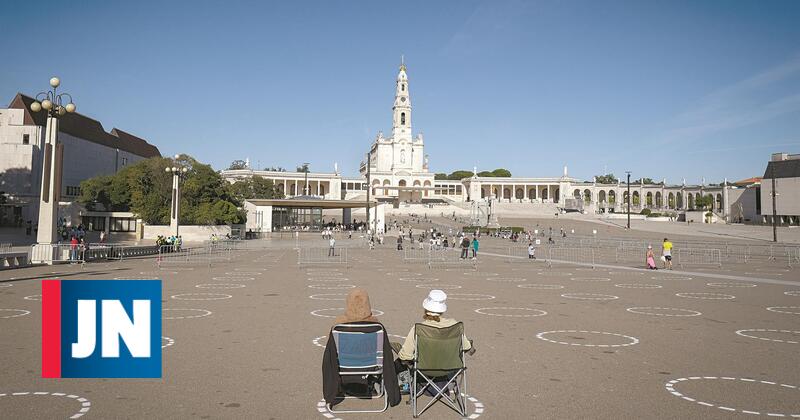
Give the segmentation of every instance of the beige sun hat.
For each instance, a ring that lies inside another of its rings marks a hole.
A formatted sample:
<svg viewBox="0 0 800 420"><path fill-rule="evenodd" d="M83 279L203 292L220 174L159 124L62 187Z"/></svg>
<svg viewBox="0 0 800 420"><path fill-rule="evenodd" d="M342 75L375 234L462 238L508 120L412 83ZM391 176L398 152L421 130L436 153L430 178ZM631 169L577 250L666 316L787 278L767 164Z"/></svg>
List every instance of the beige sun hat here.
<svg viewBox="0 0 800 420"><path fill-rule="evenodd" d="M437 313L441 314L447 311L447 307L446 302L447 297L446 293L441 290L435 289L430 291L428 295L423 302L423 308L430 312Z"/></svg>

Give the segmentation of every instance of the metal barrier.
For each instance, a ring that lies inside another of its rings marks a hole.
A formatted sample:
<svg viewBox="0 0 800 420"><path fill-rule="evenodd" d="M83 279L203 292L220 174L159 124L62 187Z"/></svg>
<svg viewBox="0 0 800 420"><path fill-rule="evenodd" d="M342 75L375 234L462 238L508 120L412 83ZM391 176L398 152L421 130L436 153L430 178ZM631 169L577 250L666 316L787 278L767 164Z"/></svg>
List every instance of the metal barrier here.
<svg viewBox="0 0 800 420"><path fill-rule="evenodd" d="M525 263L536 262L537 260L536 258L529 258L528 247L515 246L517 247L508 247L506 254L508 256L507 261L510 263ZM535 249L534 256L535 257L538 252L542 252L537 248L533 248Z"/></svg>
<svg viewBox="0 0 800 420"><path fill-rule="evenodd" d="M722 258L727 262L736 263L747 263L751 258L751 247L747 245L726 245L722 254Z"/></svg>
<svg viewBox="0 0 800 420"><path fill-rule="evenodd" d="M459 248L454 249L434 249L430 251L428 263L429 268L437 268L441 267L443 268L457 266L468 266L473 270L477 269L477 258L468 257L466 258L461 258L461 249ZM472 249L470 248L469 252L472 253Z"/></svg>
<svg viewBox="0 0 800 420"><path fill-rule="evenodd" d="M788 261L788 265L791 269L795 266L800 265L800 247L786 247L786 257Z"/></svg>
<svg viewBox="0 0 800 420"><path fill-rule="evenodd" d="M682 248L678 249L677 258L678 265L682 267L685 265L715 265L721 268L722 266L721 250L717 249L685 248Z"/></svg>
<svg viewBox="0 0 800 420"><path fill-rule="evenodd" d="M313 248L308 247L306 248L298 248L298 265L313 264L340 264L347 265L348 248L341 247L327 248L323 247Z"/></svg>
<svg viewBox="0 0 800 420"><path fill-rule="evenodd" d="M123 245L107 244L110 248L108 259L113 260L122 260L130 258L153 255L159 254L160 248L156 245Z"/></svg>
<svg viewBox="0 0 800 420"><path fill-rule="evenodd" d="M552 262L563 263L568 263L589 264L593 269L595 265L595 252L594 248L573 248L556 247L548 249L548 258L547 260L548 266L552 266Z"/></svg>
<svg viewBox="0 0 800 420"><path fill-rule="evenodd" d="M58 264L68 263L71 264L78 264L85 265L85 260L84 255L85 247L79 244L75 245L69 244L35 244L31 246L30 257L30 261L33 263Z"/></svg>
<svg viewBox="0 0 800 420"><path fill-rule="evenodd" d="M409 247L404 247L403 258L404 262L423 262L428 263L431 257L429 249L421 249Z"/></svg>
<svg viewBox="0 0 800 420"><path fill-rule="evenodd" d="M12 251L12 244L10 243L0 243L0 254L4 254L11 253Z"/></svg>
<svg viewBox="0 0 800 420"><path fill-rule="evenodd" d="M204 265L211 266L210 250L208 247L188 248L179 248L174 245L161 245L158 250L158 255L156 263L159 268L177 265Z"/></svg>
<svg viewBox="0 0 800 420"><path fill-rule="evenodd" d="M644 262L646 257L646 248L633 248L620 246L615 248L615 262L622 262L639 261Z"/></svg>

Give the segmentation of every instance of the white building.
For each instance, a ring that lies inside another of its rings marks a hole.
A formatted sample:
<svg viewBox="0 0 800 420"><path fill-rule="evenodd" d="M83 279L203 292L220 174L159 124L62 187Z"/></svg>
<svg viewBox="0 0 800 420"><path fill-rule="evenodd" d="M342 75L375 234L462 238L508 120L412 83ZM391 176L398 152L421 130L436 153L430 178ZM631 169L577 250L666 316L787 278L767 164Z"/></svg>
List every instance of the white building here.
<svg viewBox="0 0 800 420"><path fill-rule="evenodd" d="M19 221L37 223L38 205L41 186L42 159L46 120L46 112L31 112L30 106L34 99L18 93L7 108L0 108L0 190L5 194L7 203L2 210L6 223ZM58 141L64 145L61 201L71 201L80 195L80 182L95 176L113 174L125 166L146 158L160 156L159 150L145 140L115 128L107 133L99 121L74 112L60 118Z"/></svg>
<svg viewBox="0 0 800 420"><path fill-rule="evenodd" d="M776 194L775 199L775 213L777 217L777 224L800 225L800 154L775 153L768 164L761 182L760 199L760 207L764 223L772 223L773 215L773 199L772 194L774 181Z"/></svg>
<svg viewBox="0 0 800 420"><path fill-rule="evenodd" d="M492 199L499 203L528 203L528 208L548 211L563 208L586 211L591 213L620 212L627 210L628 187L625 183L603 184L593 181L582 181L568 175L566 166L561 176L541 177L477 177L477 167L473 171L473 176L458 180L435 180L434 172L430 172L422 134L414 135L412 128L412 107L407 69L402 62L395 81L391 136L386 137L379 131L369 149L369 162L361 161L359 177L343 177L336 171L329 173L278 172L250 170L222 170L223 177L232 182L255 174L272 180L287 197L303 195L308 182L308 194L328 199L364 200L369 184L371 196L379 201L404 202L434 202L459 203ZM638 183L630 185L631 210L637 212L648 209L656 213L669 210L676 212L696 209L695 202L700 197L712 196L713 201L709 209L723 219L743 220L746 215L740 210L744 189L727 183L708 185L667 184L664 179L661 183L648 184Z"/></svg>

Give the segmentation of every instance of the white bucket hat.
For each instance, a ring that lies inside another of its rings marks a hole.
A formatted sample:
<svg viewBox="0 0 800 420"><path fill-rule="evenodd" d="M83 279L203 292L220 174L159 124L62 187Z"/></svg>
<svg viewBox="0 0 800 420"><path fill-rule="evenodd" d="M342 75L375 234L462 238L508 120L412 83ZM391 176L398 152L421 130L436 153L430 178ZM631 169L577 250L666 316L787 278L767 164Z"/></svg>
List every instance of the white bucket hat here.
<svg viewBox="0 0 800 420"><path fill-rule="evenodd" d="M445 292L441 290L434 289L430 291L428 296L423 302L423 308L430 312L437 313L442 313L446 312L447 308L446 302L447 296Z"/></svg>

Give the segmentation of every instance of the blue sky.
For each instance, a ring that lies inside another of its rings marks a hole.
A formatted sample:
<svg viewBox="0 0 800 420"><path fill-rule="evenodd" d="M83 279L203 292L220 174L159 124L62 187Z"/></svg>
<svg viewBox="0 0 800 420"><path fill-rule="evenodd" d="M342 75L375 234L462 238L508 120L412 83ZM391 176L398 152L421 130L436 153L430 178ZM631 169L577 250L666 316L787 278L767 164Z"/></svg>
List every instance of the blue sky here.
<svg viewBox="0 0 800 420"><path fill-rule="evenodd" d="M0 71L0 101L8 102L17 91L32 94L44 89L50 76L60 75L65 90L73 95L80 111L101 121L107 130L117 127L148 139L165 154L188 153L220 170L233 160L249 157L254 165L293 167L306 160L314 170L331 171L336 161L345 175L356 175L358 164L378 130L390 133L394 82L401 53L406 55L414 113L414 131L423 131L432 171L445 172L477 165L480 170L506 167L518 176L559 176L565 164L573 176L586 179L605 170L679 182L717 181L761 175L772 151L800 152L800 2L796 1L458 1L330 1L308 2L215 1L169 2L12 2L0 14L4 59ZM55 24L59 30L46 33L44 24Z"/></svg>

